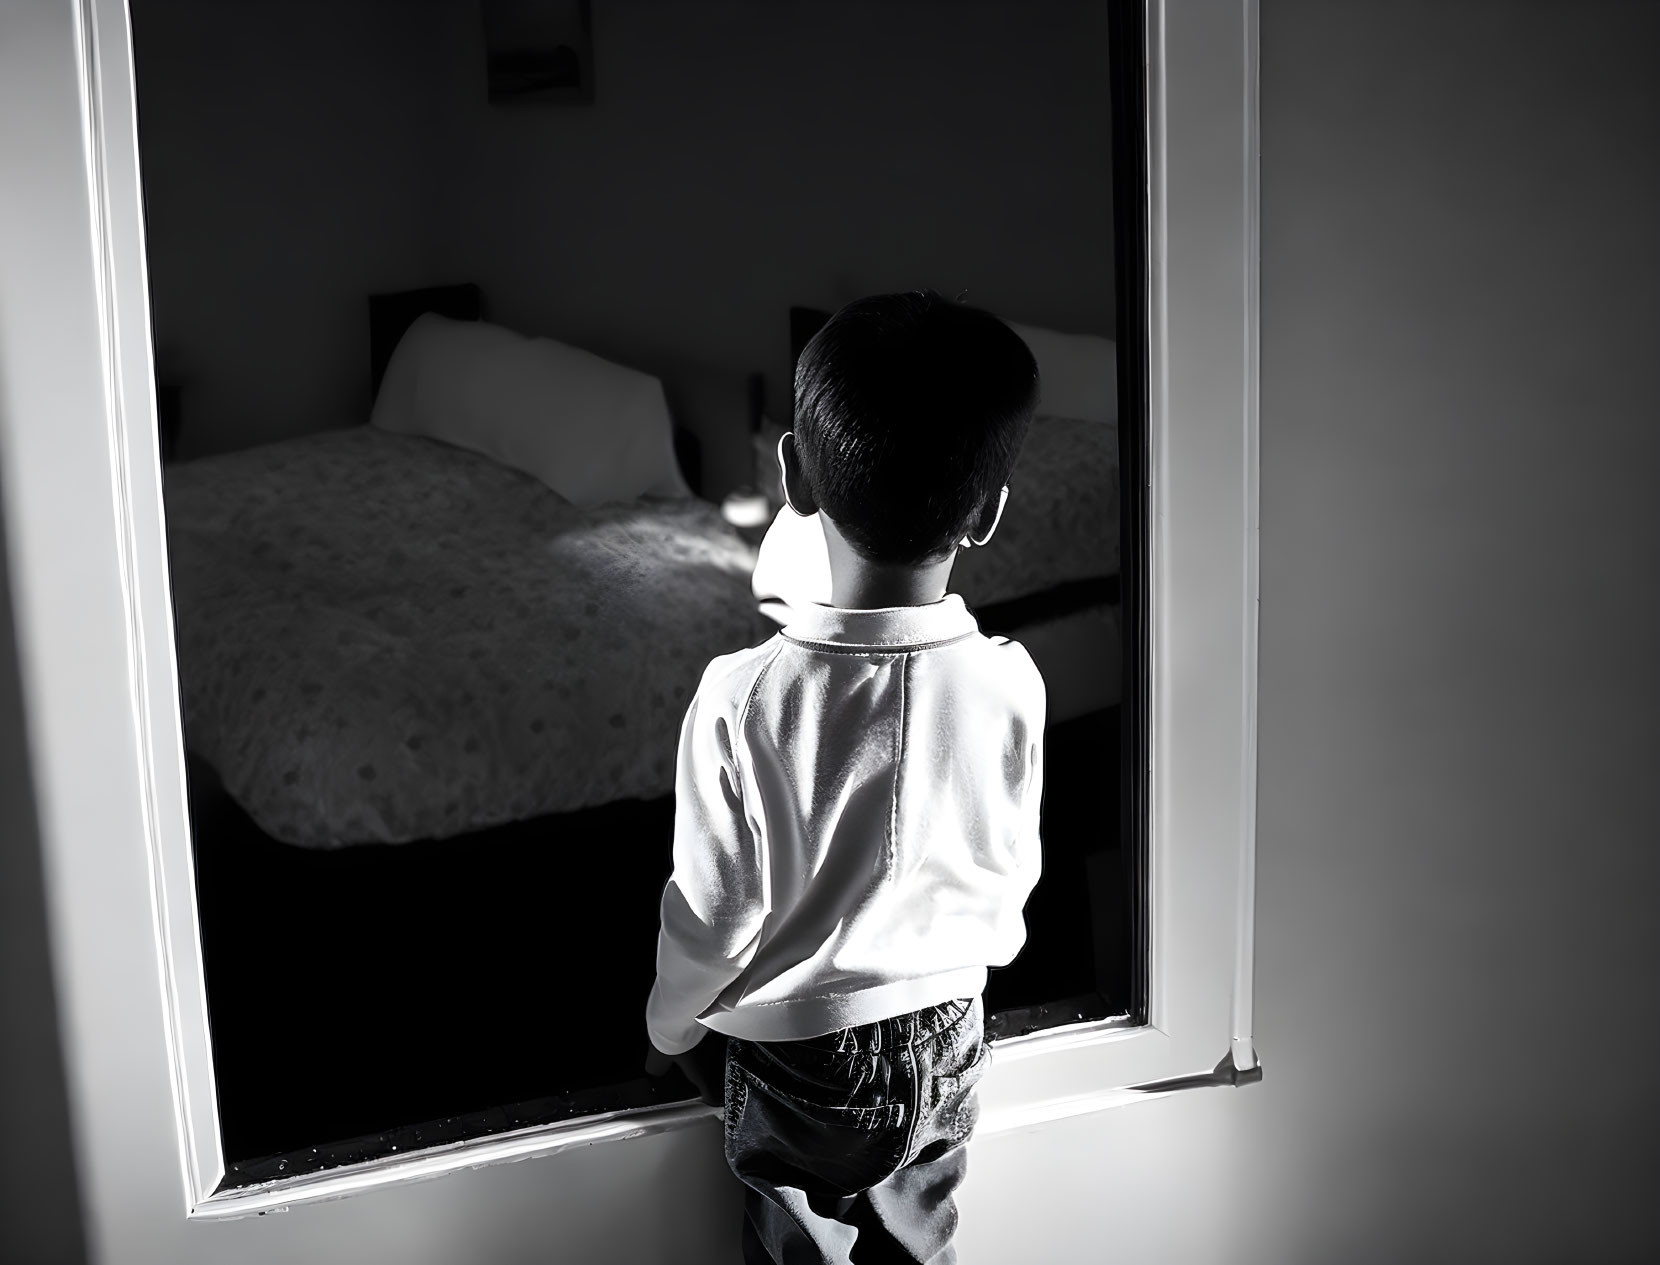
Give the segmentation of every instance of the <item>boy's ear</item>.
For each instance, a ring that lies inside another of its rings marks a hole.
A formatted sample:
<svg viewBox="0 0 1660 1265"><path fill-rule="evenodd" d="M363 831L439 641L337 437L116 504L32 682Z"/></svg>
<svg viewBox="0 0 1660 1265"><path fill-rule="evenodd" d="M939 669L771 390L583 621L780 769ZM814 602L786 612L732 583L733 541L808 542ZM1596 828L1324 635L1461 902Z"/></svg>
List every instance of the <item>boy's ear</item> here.
<svg viewBox="0 0 1660 1265"><path fill-rule="evenodd" d="M980 511L968 534L963 537L959 547L967 548L983 546L989 543L999 524L1009 493L1009 488L1005 484L995 498L989 498Z"/></svg>
<svg viewBox="0 0 1660 1265"><path fill-rule="evenodd" d="M817 512L818 508L810 487L804 475L792 432L786 432L780 438L777 451L782 486L786 502L793 512L801 516L809 516Z"/></svg>

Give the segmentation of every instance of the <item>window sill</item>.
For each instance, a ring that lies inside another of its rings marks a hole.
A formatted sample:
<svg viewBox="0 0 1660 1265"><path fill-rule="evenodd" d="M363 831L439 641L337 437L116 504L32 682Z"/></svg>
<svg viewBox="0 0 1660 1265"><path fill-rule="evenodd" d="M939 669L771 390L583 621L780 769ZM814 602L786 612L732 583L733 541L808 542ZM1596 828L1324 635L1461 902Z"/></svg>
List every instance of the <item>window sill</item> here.
<svg viewBox="0 0 1660 1265"><path fill-rule="evenodd" d="M1144 1100L1180 1089L1246 1083L1260 1078L1260 1068L1176 1074L1171 1038L1157 1028L1114 1017L993 1041L992 1066L980 1088L982 1113L975 1137L989 1136ZM224 1220L282 1212L299 1205L335 1200L375 1189L611 1142L627 1141L722 1119L722 1110L696 1101L683 1101L562 1120L486 1137L466 1139L316 1172L222 1189L195 1204L188 1214L194 1220Z"/></svg>

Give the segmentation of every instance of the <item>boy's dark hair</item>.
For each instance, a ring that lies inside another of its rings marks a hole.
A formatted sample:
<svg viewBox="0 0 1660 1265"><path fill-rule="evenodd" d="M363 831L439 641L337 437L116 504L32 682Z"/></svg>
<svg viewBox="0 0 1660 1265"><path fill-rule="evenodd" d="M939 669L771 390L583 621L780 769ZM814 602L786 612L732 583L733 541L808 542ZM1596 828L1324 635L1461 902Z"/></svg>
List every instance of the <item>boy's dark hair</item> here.
<svg viewBox="0 0 1660 1265"><path fill-rule="evenodd" d="M1038 401L1039 381L1036 362L1023 340L994 315L925 290L860 298L839 310L805 346L796 365L794 433L802 470L814 498L859 553L877 563L915 564L944 554L971 528L978 511L1008 480Z"/></svg>

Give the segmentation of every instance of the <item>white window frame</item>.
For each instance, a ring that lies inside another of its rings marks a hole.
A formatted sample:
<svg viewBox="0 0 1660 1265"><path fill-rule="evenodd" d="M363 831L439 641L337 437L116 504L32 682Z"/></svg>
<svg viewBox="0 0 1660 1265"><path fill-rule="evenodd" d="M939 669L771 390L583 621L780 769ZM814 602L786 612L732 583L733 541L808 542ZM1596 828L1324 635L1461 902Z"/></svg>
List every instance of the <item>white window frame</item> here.
<svg viewBox="0 0 1660 1265"><path fill-rule="evenodd" d="M166 1218L164 1183L134 1179L133 1165L181 1165L169 1215L195 1219L235 1218L511 1160L686 1127L713 1114L699 1103L590 1117L217 1194L225 1169L219 1136L187 811L165 542L141 209L130 27L125 0L69 0L12 10L0 52L0 112L32 121L0 141L0 462L55 964L84 1196L105 1234L135 1215ZM1237 1084L1261 1074L1251 1040L1258 567L1256 0L1147 0L1149 229L1151 616L1148 1024L1086 1023L999 1041L982 1092L982 1134L1014 1129L1195 1086ZM65 49L65 65L29 56L40 48Z"/></svg>

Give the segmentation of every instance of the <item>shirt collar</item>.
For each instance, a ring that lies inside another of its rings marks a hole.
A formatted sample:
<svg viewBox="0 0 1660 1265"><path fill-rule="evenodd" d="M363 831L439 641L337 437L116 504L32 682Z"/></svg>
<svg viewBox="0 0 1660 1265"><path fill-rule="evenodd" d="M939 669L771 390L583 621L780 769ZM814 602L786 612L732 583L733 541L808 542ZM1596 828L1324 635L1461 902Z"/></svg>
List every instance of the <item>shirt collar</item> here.
<svg viewBox="0 0 1660 1265"><path fill-rule="evenodd" d="M977 621L958 594L948 594L940 601L929 605L857 610L818 604L802 604L792 608L792 617L782 634L794 642L825 644L851 649L914 649L962 638L978 631Z"/></svg>

